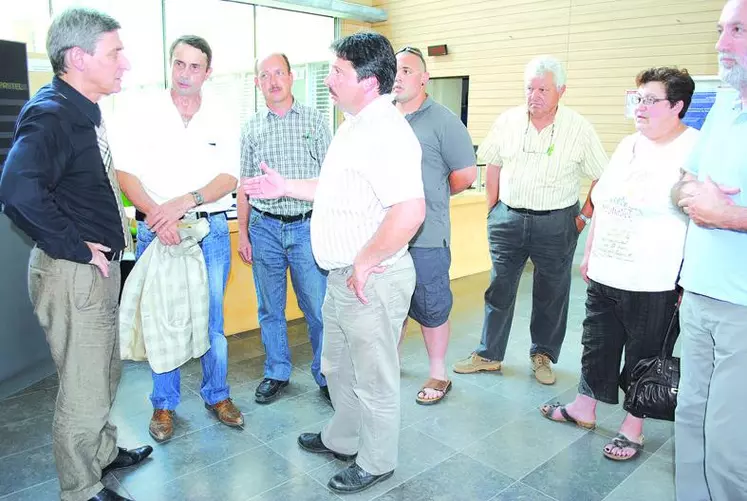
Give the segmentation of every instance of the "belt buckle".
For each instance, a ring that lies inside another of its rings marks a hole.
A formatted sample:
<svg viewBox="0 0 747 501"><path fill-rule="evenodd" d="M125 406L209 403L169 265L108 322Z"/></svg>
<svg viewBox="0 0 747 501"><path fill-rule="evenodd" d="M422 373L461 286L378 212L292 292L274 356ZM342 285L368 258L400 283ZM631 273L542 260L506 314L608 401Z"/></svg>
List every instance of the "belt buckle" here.
<svg viewBox="0 0 747 501"><path fill-rule="evenodd" d="M199 218L197 214L198 213L186 213L182 218L182 220L187 221L195 221Z"/></svg>

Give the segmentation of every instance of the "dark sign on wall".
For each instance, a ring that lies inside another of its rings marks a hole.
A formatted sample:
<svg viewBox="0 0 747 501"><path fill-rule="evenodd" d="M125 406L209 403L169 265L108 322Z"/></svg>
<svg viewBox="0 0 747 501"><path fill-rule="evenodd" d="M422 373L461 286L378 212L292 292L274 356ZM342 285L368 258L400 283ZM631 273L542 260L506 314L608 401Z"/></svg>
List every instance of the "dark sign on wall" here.
<svg viewBox="0 0 747 501"><path fill-rule="evenodd" d="M0 84L0 172L1 172L11 145L15 123L22 107L29 98L29 88L26 49L25 44L16 42L0 40Z"/></svg>

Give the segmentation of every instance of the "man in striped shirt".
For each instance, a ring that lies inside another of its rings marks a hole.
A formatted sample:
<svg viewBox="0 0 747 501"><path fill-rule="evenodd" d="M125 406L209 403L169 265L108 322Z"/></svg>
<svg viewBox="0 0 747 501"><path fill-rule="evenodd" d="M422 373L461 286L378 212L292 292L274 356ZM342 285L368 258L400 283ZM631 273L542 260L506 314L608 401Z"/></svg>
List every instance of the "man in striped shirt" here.
<svg viewBox="0 0 747 501"><path fill-rule="evenodd" d="M313 251L319 265L330 272L323 309L325 334L321 368L327 378L335 413L320 433L304 433L298 438L299 445L309 452L332 455L343 460L356 459L354 463L331 478L328 485L334 491L344 493L359 492L391 476L397 464L400 423L400 373L397 343L415 285L415 270L406 246L425 219L425 205L421 169L421 148L412 129L402 114L393 106L391 92L396 72L396 59L389 40L377 33L358 33L333 42L336 58L325 81L336 104L346 115L331 144L318 180L287 180L271 169L265 169L266 175L243 182L248 196L278 197L283 195L315 202L311 231Z"/></svg>
<svg viewBox="0 0 747 501"><path fill-rule="evenodd" d="M266 354L264 378L255 391L255 400L259 403L268 403L276 399L288 384L292 369L286 319L287 272L289 267L294 291L306 320L313 353L311 372L325 400L330 399L326 381L320 370L323 327L321 310L326 286L326 275L315 262L312 252L310 234L311 202L283 196L275 200L237 196L239 253L244 262L251 263L258 303L258 313L262 339ZM291 93L293 77L288 59L284 54L273 54L257 62L255 82L264 96L267 109L258 112L245 126L242 135L241 178L261 175L260 164L268 165L288 179L306 179L318 177L331 137L326 118L317 110L300 104Z"/></svg>
<svg viewBox="0 0 747 501"><path fill-rule="evenodd" d="M558 104L565 90L565 72L559 60L549 56L540 56L530 62L525 71L526 104L509 110L498 117L487 137L478 150L478 156L487 163L486 187L488 207L488 232L493 265L491 282L485 294L486 310L480 346L469 357L456 363L453 370L458 373L501 370L511 326L519 280L529 257L534 267L530 357L535 378L542 384L553 384L556 378L551 365L557 362L566 330L572 264L578 236L592 216L591 191L580 212L578 197L582 175L592 180L592 187L605 168L608 158L591 124L576 112Z"/></svg>

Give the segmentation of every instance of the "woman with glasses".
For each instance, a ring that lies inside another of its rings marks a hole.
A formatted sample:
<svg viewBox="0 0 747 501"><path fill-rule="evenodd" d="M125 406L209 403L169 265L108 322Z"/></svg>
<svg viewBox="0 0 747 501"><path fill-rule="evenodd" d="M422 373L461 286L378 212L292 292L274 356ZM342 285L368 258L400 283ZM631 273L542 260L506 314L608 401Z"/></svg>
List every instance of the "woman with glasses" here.
<svg viewBox="0 0 747 501"><path fill-rule="evenodd" d="M682 260L687 219L671 201L670 194L697 139L698 132L681 122L691 101L695 85L687 70L663 67L644 70L636 78L638 90L634 97L636 133L622 139L592 194L595 209L580 272L588 284L585 319L583 323L581 373L577 396L572 403L545 405L540 408L542 414L553 421L569 422L588 429L595 428L597 402L618 404L618 387L626 391L630 382L630 372L640 360L656 356L659 352L678 300L676 284ZM604 447L603 454L612 460L626 461L638 455L643 446L643 419L627 413L616 436ZM624 350L624 366L620 369Z"/></svg>

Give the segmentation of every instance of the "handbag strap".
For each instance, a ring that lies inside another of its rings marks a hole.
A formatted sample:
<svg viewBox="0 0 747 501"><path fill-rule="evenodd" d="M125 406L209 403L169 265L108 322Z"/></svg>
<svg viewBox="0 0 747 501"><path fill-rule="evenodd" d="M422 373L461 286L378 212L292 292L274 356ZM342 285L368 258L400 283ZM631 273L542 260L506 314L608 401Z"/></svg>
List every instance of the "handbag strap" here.
<svg viewBox="0 0 747 501"><path fill-rule="evenodd" d="M662 346L661 358L664 359L672 356L675 344L679 336L679 314L680 304L679 301L676 305L665 336Z"/></svg>

